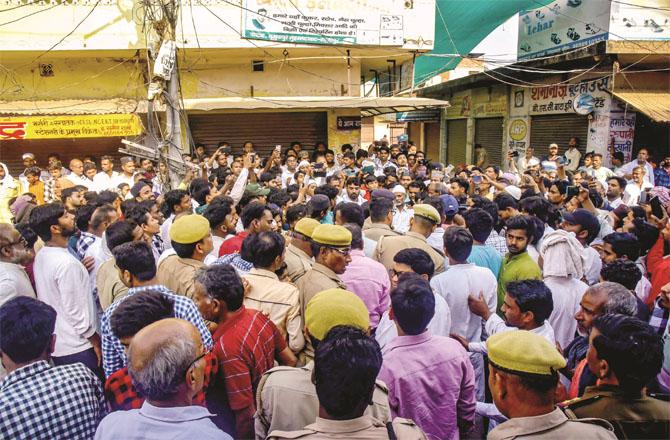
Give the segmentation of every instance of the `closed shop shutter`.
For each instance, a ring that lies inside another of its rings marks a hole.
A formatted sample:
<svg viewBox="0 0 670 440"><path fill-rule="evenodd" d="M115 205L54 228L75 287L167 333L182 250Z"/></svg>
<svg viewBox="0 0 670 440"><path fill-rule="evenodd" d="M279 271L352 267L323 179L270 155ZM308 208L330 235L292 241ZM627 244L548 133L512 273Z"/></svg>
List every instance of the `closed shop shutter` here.
<svg viewBox="0 0 670 440"><path fill-rule="evenodd" d="M467 121L466 119L447 120L447 163L455 166L468 162L466 156Z"/></svg>
<svg viewBox="0 0 670 440"><path fill-rule="evenodd" d="M428 122L424 124L425 126L425 150L428 158L437 161L440 156L440 126L439 122Z"/></svg>
<svg viewBox="0 0 670 440"><path fill-rule="evenodd" d="M361 129L361 145L366 147L370 144L374 142L374 117L366 117L362 118Z"/></svg>
<svg viewBox="0 0 670 440"><path fill-rule="evenodd" d="M305 150L313 150L315 143L320 141L327 142L327 117L326 112L266 112L262 113L245 113L205 114L189 115L189 123L193 137L195 143L201 143L205 145L209 153L213 152L219 142L226 141L231 145L235 154L239 154L242 150L243 143L247 141L253 142L257 152L263 156L269 155L276 144L281 144L286 150L292 141L298 141L302 143Z"/></svg>
<svg viewBox="0 0 670 440"><path fill-rule="evenodd" d="M76 158L81 159L85 156L93 156L99 168L100 157L104 155L110 155L116 158L115 165L116 170L120 170L119 158L123 155L117 151L122 146L121 137L108 137L102 138L60 139L22 140L0 142L0 161L6 164L15 178L24 170L21 155L27 152L34 153L37 165L46 170L48 154L55 153L59 155L63 164L67 168L71 159Z"/></svg>
<svg viewBox="0 0 670 440"><path fill-rule="evenodd" d="M535 150L534 155L540 159L548 154L549 144L554 143L558 144L559 148L559 154L563 154L567 149L568 143L571 137L575 137L579 138L579 151L584 154L586 147L588 132L588 117L574 114L562 114L560 115L531 116L530 139L530 144Z"/></svg>
<svg viewBox="0 0 670 440"><path fill-rule="evenodd" d="M481 118L475 120L475 144L480 144L486 149L488 157L488 163L485 165L496 165L500 166L502 161L503 129L503 118Z"/></svg>

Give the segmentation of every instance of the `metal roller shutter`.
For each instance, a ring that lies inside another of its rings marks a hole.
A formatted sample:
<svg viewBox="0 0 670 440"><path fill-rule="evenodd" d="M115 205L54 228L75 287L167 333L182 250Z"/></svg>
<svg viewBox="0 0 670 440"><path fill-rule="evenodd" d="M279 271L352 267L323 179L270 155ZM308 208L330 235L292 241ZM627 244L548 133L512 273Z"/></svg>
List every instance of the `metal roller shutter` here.
<svg viewBox="0 0 670 440"><path fill-rule="evenodd" d="M361 145L366 147L374 142L374 117L368 117L362 118L361 131Z"/></svg>
<svg viewBox="0 0 670 440"><path fill-rule="evenodd" d="M237 154L241 152L243 143L247 141L253 142L256 147L256 151L263 156L269 155L276 144L280 144L286 149L294 140L303 143L303 149L312 150L316 142L322 141L327 143L327 112L266 112L264 113L245 113L205 114L189 115L189 123L193 137L195 143L203 143L209 153L213 152L220 141L228 141L233 148L233 152Z"/></svg>
<svg viewBox="0 0 670 440"><path fill-rule="evenodd" d="M503 122L503 118L481 118L475 120L475 144L481 144L486 149L488 156L488 163L485 165L496 165L500 166L502 161L503 136L504 132Z"/></svg>
<svg viewBox="0 0 670 440"><path fill-rule="evenodd" d="M447 120L447 143L447 163L456 166L460 164L467 163L466 154L467 124L467 119Z"/></svg>
<svg viewBox="0 0 670 440"><path fill-rule="evenodd" d="M585 152L588 134L588 117L574 114L562 114L560 115L531 116L530 139L530 144L535 150L534 155L539 158L548 154L548 150L549 144L554 143L558 144L559 148L559 154L565 153L568 143L571 137L578 137L580 141L579 151L583 154Z"/></svg>

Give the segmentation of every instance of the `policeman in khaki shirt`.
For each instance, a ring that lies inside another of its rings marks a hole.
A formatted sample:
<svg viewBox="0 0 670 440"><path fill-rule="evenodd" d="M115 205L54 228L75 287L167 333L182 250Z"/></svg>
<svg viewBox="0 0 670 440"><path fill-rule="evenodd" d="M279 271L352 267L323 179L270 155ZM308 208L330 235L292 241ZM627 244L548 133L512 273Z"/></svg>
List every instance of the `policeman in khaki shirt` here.
<svg viewBox="0 0 670 440"><path fill-rule="evenodd" d="M195 277L197 270L204 266L203 260L213 250L213 245L209 223L205 217L197 214L183 215L175 220L169 230L169 235L175 255L170 255L161 262L157 270L157 279L159 284L163 285L175 293L192 299L195 291Z"/></svg>
<svg viewBox="0 0 670 440"><path fill-rule="evenodd" d="M301 352L305 344L299 301L300 297L298 289L291 283L280 281L275 272L284 265L285 240L281 234L274 232L261 232L251 234L244 239L241 250L241 256L255 266L243 277L248 283L248 290L245 294L244 305L249 308L259 310L266 314L274 323L283 336L287 339L290 349L295 353Z"/></svg>
<svg viewBox="0 0 670 440"><path fill-rule="evenodd" d="M310 362L302 368L276 367L265 373L258 385L256 395L255 434L257 440L264 440L270 431L281 430L286 431L299 430L314 422L318 414L319 405L312 377L314 363ZM369 313L363 301L352 292L340 289L332 289L316 294L306 307L305 322L306 332L315 347L334 326L345 325L359 328L367 332L369 328ZM390 416L387 387L380 381L376 381L371 403L365 412L377 420L386 423Z"/></svg>
<svg viewBox="0 0 670 440"><path fill-rule="evenodd" d="M432 233L440 222L441 218L439 213L433 206L426 204L418 204L413 207L414 211L414 215L410 222L410 229L405 235L393 237L380 237L373 258L383 264L388 271L393 267L393 258L400 250L411 248L417 248L423 250L429 254L435 265L435 274L443 272L445 268L445 256L427 243L427 239Z"/></svg>
<svg viewBox="0 0 670 440"><path fill-rule="evenodd" d="M392 422L384 423L365 413L373 399L376 386L376 378L382 365L382 353L376 341L359 328L351 326L339 326L330 330L324 340L319 343L317 347L312 378L319 401L318 415L314 423L308 425L301 430L291 431L273 431L268 438L273 440L286 439L381 439L426 440L425 434L410 420L397 418Z"/></svg>
<svg viewBox="0 0 670 440"><path fill-rule="evenodd" d="M296 284L298 279L311 269L314 262L312 258L311 243L311 237L314 229L321 224L315 219L306 217L298 221L295 225L294 229L290 234L291 238L286 250L285 257L289 279Z"/></svg>
<svg viewBox="0 0 670 440"><path fill-rule="evenodd" d="M400 236L401 234L391 229L393 218L394 196L391 191L384 189L380 189L372 191L371 200L369 205L370 211L370 216L363 226L363 233L366 238L378 242L381 237L392 236Z"/></svg>
<svg viewBox="0 0 670 440"><path fill-rule="evenodd" d="M565 360L551 343L541 336L525 330L515 330L492 335L487 341L489 361L489 385L494 402L499 411L509 419L489 432L487 440L520 439L583 439L611 440L616 439L611 423L601 419L586 419L570 420L555 404L555 394L559 378L558 371L566 366Z"/></svg>
<svg viewBox="0 0 670 440"><path fill-rule="evenodd" d="M315 262L312 267L296 284L300 291L301 315L304 316L305 308L307 304L317 293L327 289L336 288L347 289L345 285L337 275L344 272L351 259L350 255L352 235L345 227L337 225L321 224L312 231L312 246Z"/></svg>

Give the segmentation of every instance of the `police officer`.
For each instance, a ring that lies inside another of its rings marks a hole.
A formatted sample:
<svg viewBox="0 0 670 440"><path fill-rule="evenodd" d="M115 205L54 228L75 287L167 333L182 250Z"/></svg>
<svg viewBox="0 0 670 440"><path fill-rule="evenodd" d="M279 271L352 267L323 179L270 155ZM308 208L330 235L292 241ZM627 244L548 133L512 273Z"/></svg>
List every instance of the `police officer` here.
<svg viewBox="0 0 670 440"><path fill-rule="evenodd" d="M401 250L411 248L417 248L423 250L429 254L435 265L435 274L444 271L445 265L445 256L427 243L427 239L437 227L441 220L440 214L433 206L426 204L418 204L413 206L414 215L410 223L410 229L405 235L399 236L394 236L380 237L377 244L373 258L382 263L389 271L393 266L393 257Z"/></svg>
<svg viewBox="0 0 670 440"><path fill-rule="evenodd" d="M270 433L269 439L303 439L308 440L341 438L356 439L397 439L410 440L427 439L422 431L410 420L397 418L393 422L383 423L364 413L372 401L376 380L382 364L382 354L377 342L359 328L347 326L337 326L329 331L328 335L317 347L312 378L319 401L319 415L315 422L298 431L275 431Z"/></svg>
<svg viewBox="0 0 670 440"><path fill-rule="evenodd" d="M295 225L294 229L291 233L291 239L286 249L285 258L289 278L294 283L308 271L312 268L313 263L311 247L311 237L314 230L320 224L317 220L305 217L299 220Z"/></svg>
<svg viewBox="0 0 670 440"><path fill-rule="evenodd" d="M300 291L301 309L301 315L304 316L305 307L315 294L324 290L335 288L347 289L345 285L337 275L344 273L346 267L351 260L350 256L352 235L347 229L342 226L337 225L321 224L312 231L312 250L315 261L311 269L295 283Z"/></svg>
<svg viewBox="0 0 670 440"><path fill-rule="evenodd" d="M257 440L265 439L268 433L277 430L289 431L302 429L316 420L319 406L315 387L311 380L314 364L310 362L302 368L295 368L282 366L271 369L262 376L256 391L257 411L255 415L255 434ZM305 318L306 331L312 344L316 347L333 327L340 325L349 325L368 332L369 326L369 313L363 301L352 292L340 289L332 289L316 294L306 307ZM390 412L388 401L388 391L383 382L377 380L370 407L366 412L376 419L385 423L389 420ZM292 402L288 406L285 402Z"/></svg>
<svg viewBox="0 0 670 440"><path fill-rule="evenodd" d="M598 378L598 385L587 387L582 398L564 402L563 407L568 417L597 417L610 421L618 438L629 439L670 439L670 402L654 398L646 394L645 387L660 372L663 360L663 347L661 339L649 325L635 318L623 315L607 314L596 318L590 334L587 356L588 369Z"/></svg>
<svg viewBox="0 0 670 440"><path fill-rule="evenodd" d="M510 420L495 427L488 435L487 440L520 439L526 438L539 439L615 439L612 427L608 422L599 419L579 420L571 420L555 405L554 398L559 377L558 370L564 367L566 362L554 346L541 336L521 329L492 335L487 341L489 361L489 385L494 403L501 413Z"/></svg>
<svg viewBox="0 0 670 440"><path fill-rule="evenodd" d="M366 238L376 242L382 237L389 236L395 236L402 235L391 229L393 218L394 196L391 191L384 189L373 190L371 196L371 200L369 204L370 216L365 222L363 228L363 233Z"/></svg>

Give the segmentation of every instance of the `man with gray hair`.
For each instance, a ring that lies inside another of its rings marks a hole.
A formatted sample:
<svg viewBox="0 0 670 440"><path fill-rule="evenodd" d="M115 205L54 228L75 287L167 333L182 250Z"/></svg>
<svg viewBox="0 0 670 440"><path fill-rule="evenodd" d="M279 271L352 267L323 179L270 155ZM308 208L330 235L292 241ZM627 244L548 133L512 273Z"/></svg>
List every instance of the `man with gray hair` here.
<svg viewBox="0 0 670 440"><path fill-rule="evenodd" d="M214 439L233 440L230 436L217 428L210 418L214 416L205 408L193 405L193 397L203 387L204 373L204 358L206 354L198 332L194 326L187 321L174 318L166 318L153 323L145 327L134 336L129 348L129 371L135 386L146 399L140 409L113 412L103 419L96 432L95 440L114 439L134 439L195 438L201 440Z"/></svg>
<svg viewBox="0 0 670 440"><path fill-rule="evenodd" d="M598 316L606 314L618 314L630 316L635 316L637 309L637 301L635 295L625 287L618 283L610 282L601 282L590 287L583 295L580 303L580 307L575 316L577 323L577 331L579 335L565 348L564 353L567 363L564 373L571 381L567 396L572 399L581 396L587 386L595 385L597 378L591 373L587 365L586 356L588 345L589 334L593 326L593 322Z"/></svg>

